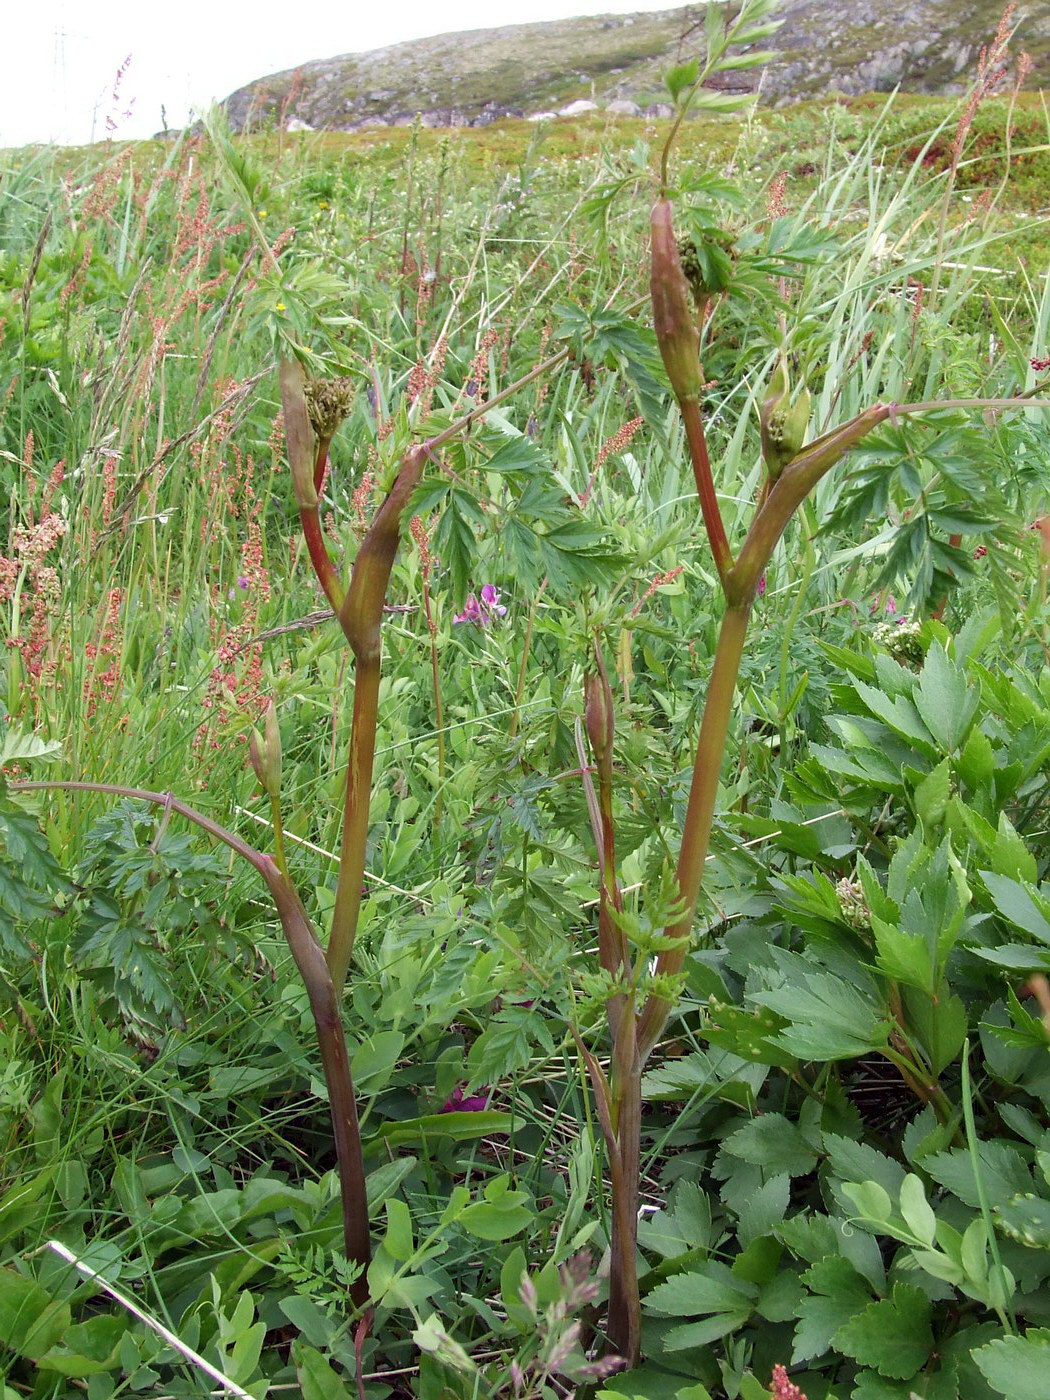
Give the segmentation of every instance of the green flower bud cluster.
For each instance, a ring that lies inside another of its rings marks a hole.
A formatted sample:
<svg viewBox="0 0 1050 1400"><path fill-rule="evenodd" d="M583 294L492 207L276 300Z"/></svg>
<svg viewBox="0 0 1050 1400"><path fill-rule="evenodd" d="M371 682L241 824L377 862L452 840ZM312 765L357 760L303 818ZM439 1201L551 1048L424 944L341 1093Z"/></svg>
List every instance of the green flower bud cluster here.
<svg viewBox="0 0 1050 1400"><path fill-rule="evenodd" d="M843 878L836 883L835 891L844 921L852 928L859 932L866 933L871 931L871 912L868 906L863 887L859 881Z"/></svg>
<svg viewBox="0 0 1050 1400"><path fill-rule="evenodd" d="M352 401L352 380L347 377L307 380L304 390L309 418L314 432L319 439L326 442L330 441L339 426L349 413Z"/></svg>
<svg viewBox="0 0 1050 1400"><path fill-rule="evenodd" d="M682 269L697 309L702 311L711 298L726 290L730 280L734 255L734 236L726 232L713 232L704 240L708 250L708 259L702 259L697 243L691 238L678 239L678 251Z"/></svg>
<svg viewBox="0 0 1050 1400"><path fill-rule="evenodd" d="M696 244L692 239L684 238L678 241L678 250L682 268L692 296L698 307L702 306L708 295L708 289L705 282L704 273Z"/></svg>
<svg viewBox="0 0 1050 1400"><path fill-rule="evenodd" d="M760 432L763 458L770 480L776 481L784 469L800 451L804 444L811 411L811 397L807 388L803 386L792 403L790 382L786 361L781 357L772 376L766 396L760 408Z"/></svg>

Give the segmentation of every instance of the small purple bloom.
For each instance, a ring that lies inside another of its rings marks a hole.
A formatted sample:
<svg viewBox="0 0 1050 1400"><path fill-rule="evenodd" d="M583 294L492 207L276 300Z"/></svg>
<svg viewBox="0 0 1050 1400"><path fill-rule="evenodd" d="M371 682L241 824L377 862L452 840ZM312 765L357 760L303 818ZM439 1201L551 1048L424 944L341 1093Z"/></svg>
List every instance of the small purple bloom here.
<svg viewBox="0 0 1050 1400"><path fill-rule="evenodd" d="M476 1095L465 1096L463 1088L456 1085L451 1095L439 1111L440 1113L459 1112L475 1112L484 1111L488 1106L488 1102L491 1090L485 1085Z"/></svg>
<svg viewBox="0 0 1050 1400"><path fill-rule="evenodd" d="M237 585L240 590L247 590L249 587L250 581L248 577L240 574L237 579Z"/></svg>
<svg viewBox="0 0 1050 1400"><path fill-rule="evenodd" d="M474 594L469 594L466 599L464 609L460 614L454 616L453 624L468 623L484 625L484 620L478 600Z"/></svg>
<svg viewBox="0 0 1050 1400"><path fill-rule="evenodd" d="M471 623L486 628L493 617L501 617L507 614L507 607L500 604L500 591L490 584L486 584L481 588L480 599L472 593L467 596L463 611L452 619L454 624Z"/></svg>

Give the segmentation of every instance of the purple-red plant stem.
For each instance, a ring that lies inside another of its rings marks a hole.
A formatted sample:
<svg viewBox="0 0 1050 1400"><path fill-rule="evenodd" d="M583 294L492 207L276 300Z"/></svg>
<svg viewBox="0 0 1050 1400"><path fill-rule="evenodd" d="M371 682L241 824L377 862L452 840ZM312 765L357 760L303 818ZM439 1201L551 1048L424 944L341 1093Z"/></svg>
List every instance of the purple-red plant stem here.
<svg viewBox="0 0 1050 1400"><path fill-rule="evenodd" d="M610 1285L607 1325L610 1350L625 1359L629 1367L637 1366L640 1358L641 1338L641 1311L637 1269L637 1231L640 1184L641 1088L642 1066L638 1056L633 998L628 1000L614 1047L611 1090L618 1179L613 1178L610 1250Z"/></svg>
<svg viewBox="0 0 1050 1400"><path fill-rule="evenodd" d="M618 1116L609 1083L598 1061L585 1044L575 1026L569 1026L590 1078L597 1113L608 1155L612 1217L611 1269L607 1335L610 1352L623 1357L632 1368L640 1358L641 1320L636 1258L638 1161L640 1156L640 1072L632 1076L634 1087L622 1100ZM629 1159L634 1162L634 1192L630 1188L625 1172L625 1145Z"/></svg>
<svg viewBox="0 0 1050 1400"><path fill-rule="evenodd" d="M703 518L717 572L723 581L734 563L721 515L711 469L699 400L680 400L679 404Z"/></svg>
<svg viewBox="0 0 1050 1400"><path fill-rule="evenodd" d="M327 550L317 506L301 507L299 511L303 535L314 571L332 609L338 614L344 600L344 592L334 564Z"/></svg>
<svg viewBox="0 0 1050 1400"><path fill-rule="evenodd" d="M318 489L327 453L327 441L319 445L312 428L305 394L306 380L305 372L297 360L287 357L280 364L280 382L283 416L294 495L299 512L304 538L314 571L333 610L338 614L344 600L343 587L324 540L319 513Z"/></svg>
<svg viewBox="0 0 1050 1400"><path fill-rule="evenodd" d="M715 490L700 407L704 378L699 356L699 340L689 286L685 275L674 230L672 204L667 198L658 199L650 215L650 286L654 330L663 363L682 416L701 509L716 568L722 582L733 563Z"/></svg>
<svg viewBox="0 0 1050 1400"><path fill-rule="evenodd" d="M381 668L378 658L373 661L355 660L354 698L350 745L345 787L343 821L336 895L328 946L328 960L336 986L343 988L352 957L362 898L377 723Z"/></svg>
<svg viewBox="0 0 1050 1400"><path fill-rule="evenodd" d="M324 479L328 461L328 454L332 438L321 438L318 442L313 477L315 491L320 493Z"/></svg>
<svg viewBox="0 0 1050 1400"><path fill-rule="evenodd" d="M355 690L338 879L328 946L328 961L337 990L343 988L352 956L360 910L378 715L378 699L381 671L381 622L391 570L401 536L401 524L406 505L420 479L431 449L430 443L408 449L402 461L400 470L357 551L346 596L338 618L355 657Z"/></svg>
<svg viewBox="0 0 1050 1400"><path fill-rule="evenodd" d="M662 950L657 959L658 973L672 975L680 973L685 960L710 841L723 758L751 606L750 597L740 605L727 607L723 616L698 739L691 787L676 874L679 891L684 907L678 918L664 930L667 937L677 940L676 946ZM671 1003L651 993L638 1020L638 1057L641 1068L645 1064L662 1032L672 1008Z"/></svg>
<svg viewBox="0 0 1050 1400"><path fill-rule="evenodd" d="M640 1358L641 1322L637 1275L637 1218L640 1182L641 1068L638 1058L634 991L617 991L608 998L607 1010L613 1046L610 1087L610 1130L615 1147L615 1168L610 1254L610 1291L607 1323L610 1348L633 1366ZM599 960L604 972L622 984L631 984L633 977L628 941L616 918L624 906L616 875L615 831L613 807L613 754L615 715L612 691L598 640L593 651L594 669L585 678L585 721L599 784L596 802L589 791L601 872L599 903Z"/></svg>
<svg viewBox="0 0 1050 1400"><path fill-rule="evenodd" d="M293 886L285 877L272 857L259 851L210 818L172 795L112 784L77 781L11 782L12 791L66 790L99 792L140 800L180 814L248 861L264 879L275 905L290 950L308 993L328 1095L340 1177L345 1253L361 1270L349 1290L357 1308L368 1303L367 1271L371 1257L366 1187L355 1094L337 994L320 942Z"/></svg>

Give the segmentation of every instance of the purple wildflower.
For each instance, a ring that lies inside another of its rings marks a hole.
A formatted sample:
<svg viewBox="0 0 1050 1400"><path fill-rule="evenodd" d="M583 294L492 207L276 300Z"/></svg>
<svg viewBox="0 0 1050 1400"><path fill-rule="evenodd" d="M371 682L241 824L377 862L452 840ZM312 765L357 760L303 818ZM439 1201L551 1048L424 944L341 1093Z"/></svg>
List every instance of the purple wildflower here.
<svg viewBox="0 0 1050 1400"><path fill-rule="evenodd" d="M454 616L453 624L466 623L474 623L480 625L485 625L479 602L474 594L470 594L466 597L464 609L460 614Z"/></svg>
<svg viewBox="0 0 1050 1400"><path fill-rule="evenodd" d="M899 626L909 622L908 614L898 612L897 602L893 594L886 594L884 609L887 616L887 622ZM869 610L871 614L877 614L880 610L880 600L876 598L871 604Z"/></svg>
<svg viewBox="0 0 1050 1400"><path fill-rule="evenodd" d="M463 611L452 619L454 623L471 623L486 628L493 617L501 617L507 614L507 607L500 604L500 591L490 584L486 584L481 588L480 599L474 593L468 594Z"/></svg>
<svg viewBox="0 0 1050 1400"><path fill-rule="evenodd" d="M448 1099L439 1111L440 1113L459 1112L475 1112L484 1111L488 1106L489 1097L491 1092L487 1086L482 1087L478 1093L470 1096L466 1096L462 1087L457 1085Z"/></svg>

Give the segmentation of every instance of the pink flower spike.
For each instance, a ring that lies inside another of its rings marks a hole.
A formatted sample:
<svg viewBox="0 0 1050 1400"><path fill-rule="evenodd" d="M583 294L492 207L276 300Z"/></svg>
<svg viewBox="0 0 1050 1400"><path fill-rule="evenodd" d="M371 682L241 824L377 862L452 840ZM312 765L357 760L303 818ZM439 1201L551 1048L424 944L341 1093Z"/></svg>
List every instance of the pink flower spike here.
<svg viewBox="0 0 1050 1400"><path fill-rule="evenodd" d="M806 1400L805 1396L799 1387L791 1382L783 1365L778 1364L773 1367L771 1386L771 1400Z"/></svg>

